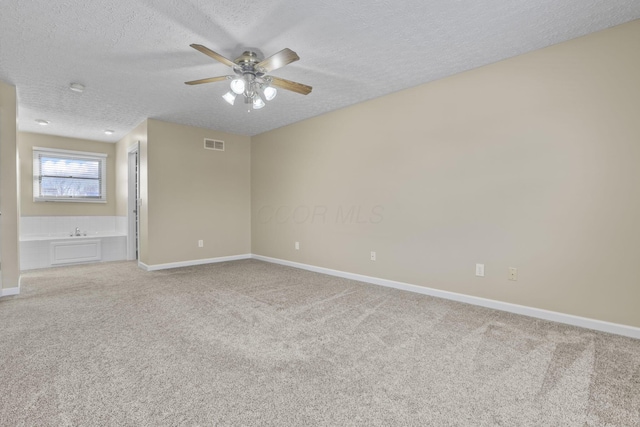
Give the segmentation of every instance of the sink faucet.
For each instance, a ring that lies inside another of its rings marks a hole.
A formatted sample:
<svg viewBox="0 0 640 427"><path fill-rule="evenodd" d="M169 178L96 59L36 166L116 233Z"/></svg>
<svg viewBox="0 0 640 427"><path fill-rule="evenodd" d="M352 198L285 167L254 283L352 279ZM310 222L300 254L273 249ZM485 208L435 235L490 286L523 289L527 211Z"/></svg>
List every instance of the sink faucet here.
<svg viewBox="0 0 640 427"><path fill-rule="evenodd" d="M79 236L81 235L79 227L76 227L75 232L75 236Z"/></svg>

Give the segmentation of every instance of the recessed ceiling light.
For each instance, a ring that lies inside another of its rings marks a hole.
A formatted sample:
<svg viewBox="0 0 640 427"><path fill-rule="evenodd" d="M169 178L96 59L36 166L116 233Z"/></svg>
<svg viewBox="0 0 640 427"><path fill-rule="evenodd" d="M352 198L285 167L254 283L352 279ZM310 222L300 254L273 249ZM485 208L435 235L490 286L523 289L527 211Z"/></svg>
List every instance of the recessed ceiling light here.
<svg viewBox="0 0 640 427"><path fill-rule="evenodd" d="M107 130L104 131L105 134L110 135L114 134L115 132L112 130L107 129Z"/></svg>
<svg viewBox="0 0 640 427"><path fill-rule="evenodd" d="M77 83L73 83L69 86L72 91L80 93L84 92L85 88L85 86L81 84Z"/></svg>
<svg viewBox="0 0 640 427"><path fill-rule="evenodd" d="M40 119L36 119L35 121L40 125L45 126L49 124L50 122L46 120Z"/></svg>

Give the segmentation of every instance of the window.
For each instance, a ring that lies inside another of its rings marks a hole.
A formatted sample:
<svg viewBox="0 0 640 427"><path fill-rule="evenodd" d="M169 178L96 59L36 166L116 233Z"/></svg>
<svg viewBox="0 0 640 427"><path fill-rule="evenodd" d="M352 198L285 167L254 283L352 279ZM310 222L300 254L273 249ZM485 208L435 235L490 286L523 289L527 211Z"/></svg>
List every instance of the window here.
<svg viewBox="0 0 640 427"><path fill-rule="evenodd" d="M106 154L33 147L33 169L34 181L33 185L34 201L92 202L106 202Z"/></svg>

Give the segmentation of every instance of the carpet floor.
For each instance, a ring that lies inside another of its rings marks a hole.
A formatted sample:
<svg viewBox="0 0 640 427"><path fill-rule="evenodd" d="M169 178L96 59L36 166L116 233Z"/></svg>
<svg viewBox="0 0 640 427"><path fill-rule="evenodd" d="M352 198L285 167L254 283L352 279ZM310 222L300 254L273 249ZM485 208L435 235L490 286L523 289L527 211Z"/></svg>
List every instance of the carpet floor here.
<svg viewBox="0 0 640 427"><path fill-rule="evenodd" d="M0 299L0 426L172 426L176 425L343 426L356 425L379 426L640 426L640 340L602 333L253 260L229 262L145 273L132 262L105 263L31 271L23 274L21 295Z"/></svg>

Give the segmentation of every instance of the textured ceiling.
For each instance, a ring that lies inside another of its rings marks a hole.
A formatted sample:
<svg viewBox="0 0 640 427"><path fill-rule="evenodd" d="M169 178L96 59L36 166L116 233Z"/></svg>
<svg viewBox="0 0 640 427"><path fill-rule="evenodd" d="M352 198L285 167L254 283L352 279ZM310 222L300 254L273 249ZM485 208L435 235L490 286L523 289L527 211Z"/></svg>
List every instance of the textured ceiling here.
<svg viewBox="0 0 640 427"><path fill-rule="evenodd" d="M2 0L0 11L0 79L17 86L20 130L96 140L116 142L146 117L245 135L254 135L333 110L640 18L639 0L373 0L264 0L259 2L244 0L63 0ZM286 47L296 51L302 59L270 74L313 86L312 94L305 96L283 90L265 108L248 113L242 104L231 107L220 98L229 89L226 81L189 87L185 81L228 74L230 69L188 46L197 42L233 60L249 46L268 56ZM68 90L72 81L86 85L84 94ZM48 127L38 126L36 119L50 120ZM116 130L112 136L104 135L104 129Z"/></svg>

